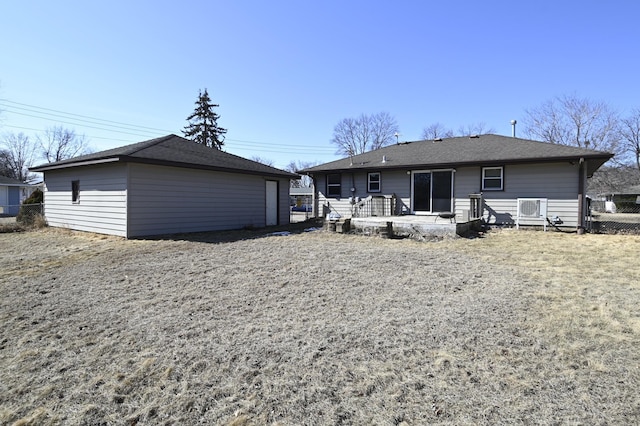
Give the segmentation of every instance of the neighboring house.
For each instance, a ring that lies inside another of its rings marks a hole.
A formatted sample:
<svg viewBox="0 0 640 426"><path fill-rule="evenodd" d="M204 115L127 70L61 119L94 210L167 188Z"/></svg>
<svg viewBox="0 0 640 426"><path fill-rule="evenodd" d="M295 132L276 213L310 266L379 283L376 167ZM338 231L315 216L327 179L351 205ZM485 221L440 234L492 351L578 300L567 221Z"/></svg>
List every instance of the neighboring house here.
<svg viewBox="0 0 640 426"><path fill-rule="evenodd" d="M310 212L312 211L313 197L313 188L309 187L291 187L290 190L290 203L292 211Z"/></svg>
<svg viewBox="0 0 640 426"><path fill-rule="evenodd" d="M616 191L607 194L603 194L600 198L605 199L605 211L615 213L640 213L640 185L632 185Z"/></svg>
<svg viewBox="0 0 640 426"><path fill-rule="evenodd" d="M10 178L4 176L0 176L0 215L5 216L16 216L19 212L19 207L23 200L27 198L35 190L36 186L24 183L18 180Z"/></svg>
<svg viewBox="0 0 640 426"><path fill-rule="evenodd" d="M383 214L442 215L446 217L455 214L455 219L462 222L470 219L470 211L475 210L473 200L482 197L483 202L478 215L488 224L510 225L519 223L523 225L537 225L545 223L547 218L562 226L584 228L586 210L585 193L586 179L614 155L610 153L497 135L462 137L399 143L351 157L308 168L298 172L310 175L314 181L316 193L316 210L324 216L331 213L346 217L359 216L364 204L379 201ZM393 198L393 207L387 209L383 202ZM375 212L375 208L369 208L368 212Z"/></svg>
<svg viewBox="0 0 640 426"><path fill-rule="evenodd" d="M258 227L289 224L289 181L300 176L198 144L175 135L163 137L109 150L35 167L31 171L44 172L44 192L45 214L48 225L127 237Z"/></svg>

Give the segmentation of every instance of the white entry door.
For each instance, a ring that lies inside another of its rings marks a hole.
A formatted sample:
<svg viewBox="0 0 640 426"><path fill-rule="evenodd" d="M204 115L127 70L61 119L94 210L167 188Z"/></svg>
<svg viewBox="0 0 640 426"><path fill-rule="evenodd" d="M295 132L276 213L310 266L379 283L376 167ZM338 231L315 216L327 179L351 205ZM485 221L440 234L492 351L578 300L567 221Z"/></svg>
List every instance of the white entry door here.
<svg viewBox="0 0 640 426"><path fill-rule="evenodd" d="M266 181L266 226L277 225L278 223L278 181Z"/></svg>

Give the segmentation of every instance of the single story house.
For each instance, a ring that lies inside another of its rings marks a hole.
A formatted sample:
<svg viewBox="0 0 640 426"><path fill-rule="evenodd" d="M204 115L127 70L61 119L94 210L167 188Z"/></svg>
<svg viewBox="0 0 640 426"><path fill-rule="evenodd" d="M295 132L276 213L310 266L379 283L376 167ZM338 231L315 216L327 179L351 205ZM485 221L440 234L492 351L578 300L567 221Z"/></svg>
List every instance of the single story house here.
<svg viewBox="0 0 640 426"><path fill-rule="evenodd" d="M36 185L30 185L15 179L0 175L0 216L16 216L19 212L20 204L36 189Z"/></svg>
<svg viewBox="0 0 640 426"><path fill-rule="evenodd" d="M312 167L299 171L312 177L315 185L315 212L324 216L356 217L382 215L434 215L462 222L478 217L488 224L505 225L547 225L547 219L560 226L583 229L585 225L586 205L586 181L600 166L613 157L612 153L491 134L399 143L350 157Z"/></svg>
<svg viewBox="0 0 640 426"><path fill-rule="evenodd" d="M289 181L300 176L199 144L172 134L163 137L31 168L31 172L44 172L44 214L50 226L122 236L127 238L153 235L261 227L289 224Z"/></svg>
<svg viewBox="0 0 640 426"><path fill-rule="evenodd" d="M290 198L291 210L293 211L312 212L313 188L309 187L291 187L290 190Z"/></svg>
<svg viewBox="0 0 640 426"><path fill-rule="evenodd" d="M631 185L604 195L601 198L605 199L605 212L617 213L640 213L640 185Z"/></svg>

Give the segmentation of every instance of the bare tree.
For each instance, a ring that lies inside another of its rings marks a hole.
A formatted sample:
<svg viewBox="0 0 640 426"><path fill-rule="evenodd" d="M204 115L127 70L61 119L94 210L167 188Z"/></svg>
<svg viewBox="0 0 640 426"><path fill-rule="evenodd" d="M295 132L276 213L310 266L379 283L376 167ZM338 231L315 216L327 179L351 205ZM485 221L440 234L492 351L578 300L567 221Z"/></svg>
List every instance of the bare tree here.
<svg viewBox="0 0 640 426"><path fill-rule="evenodd" d="M431 140L442 138L447 138L455 136L451 129L447 129L442 123L436 122L424 128L422 134L422 138L426 140L428 139Z"/></svg>
<svg viewBox="0 0 640 426"><path fill-rule="evenodd" d="M396 120L389 114L385 112L372 115L362 115L357 118L346 118L340 121L334 128L333 135L331 142L339 148L336 153L349 156L359 154L391 144L396 141L395 136L399 129Z"/></svg>
<svg viewBox="0 0 640 426"><path fill-rule="evenodd" d="M255 155L251 157L251 160L269 166L274 167L274 163L272 160L268 159Z"/></svg>
<svg viewBox="0 0 640 426"><path fill-rule="evenodd" d="M2 152L0 160L3 164L0 168L10 173L9 177L25 182L32 177L28 169L32 164L34 157L35 149L34 145L24 133L13 134L15 133L8 133L4 135L2 143Z"/></svg>
<svg viewBox="0 0 640 426"><path fill-rule="evenodd" d="M640 109L636 109L631 112L630 116L622 120L620 124L621 150L630 156L640 172Z"/></svg>
<svg viewBox="0 0 640 426"><path fill-rule="evenodd" d="M547 101L538 107L525 110L524 127L524 133L529 136L546 142L587 148L615 153L619 153L619 146L618 115L607 103L594 101L586 98L580 98L575 95L566 95Z"/></svg>
<svg viewBox="0 0 640 426"><path fill-rule="evenodd" d="M64 128L61 126L55 126L46 130L42 136L36 136L42 152L42 156L50 163L55 162L85 154L91 153L84 135L80 136L76 135L74 130Z"/></svg>
<svg viewBox="0 0 640 426"><path fill-rule="evenodd" d="M299 171L313 166L319 164L318 162L291 161L285 168L285 170L293 173L297 173ZM301 175L301 179L291 179L291 187L296 188L307 188L312 187L313 182L310 176L306 175Z"/></svg>
<svg viewBox="0 0 640 426"><path fill-rule="evenodd" d="M474 123L465 126L461 126L458 128L457 135L460 136L483 135L485 134L496 133L495 129L491 127L487 127L486 123L482 122Z"/></svg>
<svg viewBox="0 0 640 426"><path fill-rule="evenodd" d="M15 179L15 174L13 169L10 163L9 157L9 153L5 150L0 150L0 176L3 176Z"/></svg>
<svg viewBox="0 0 640 426"><path fill-rule="evenodd" d="M615 166L604 166L598 169L588 181L588 190L591 195L601 195L615 193L637 184L640 183L640 171L634 167L617 165Z"/></svg>

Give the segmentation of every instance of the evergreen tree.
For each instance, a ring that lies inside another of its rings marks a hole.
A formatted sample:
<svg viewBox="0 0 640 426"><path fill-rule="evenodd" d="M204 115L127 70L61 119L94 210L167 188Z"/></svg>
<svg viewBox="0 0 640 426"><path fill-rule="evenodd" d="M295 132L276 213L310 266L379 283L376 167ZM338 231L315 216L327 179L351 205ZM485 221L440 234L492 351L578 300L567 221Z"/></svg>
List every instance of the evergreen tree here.
<svg viewBox="0 0 640 426"><path fill-rule="evenodd" d="M212 103L205 87L204 93L200 91L195 110L187 119L189 124L182 130L185 137L197 143L217 149L222 149L224 142L224 136L228 130L218 126L217 121L220 117L213 109L220 106Z"/></svg>

